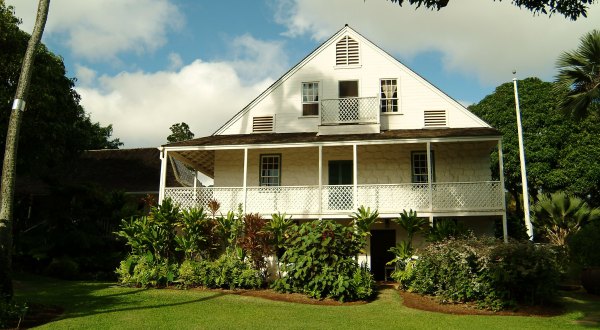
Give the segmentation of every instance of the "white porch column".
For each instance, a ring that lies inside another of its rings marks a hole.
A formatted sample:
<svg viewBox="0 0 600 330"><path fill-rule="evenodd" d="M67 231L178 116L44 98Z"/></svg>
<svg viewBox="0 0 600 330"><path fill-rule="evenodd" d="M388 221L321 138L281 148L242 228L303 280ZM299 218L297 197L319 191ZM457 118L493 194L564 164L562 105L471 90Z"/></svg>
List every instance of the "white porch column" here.
<svg viewBox="0 0 600 330"><path fill-rule="evenodd" d="M248 157L248 147L244 148L244 155L243 184L243 210L244 214L247 213L246 204L247 206L247 177Z"/></svg>
<svg viewBox="0 0 600 330"><path fill-rule="evenodd" d="M357 145L353 143L353 206L355 211L358 207L357 202L358 204L358 191L357 186L358 176L357 169L358 171L357 164Z"/></svg>
<svg viewBox="0 0 600 330"><path fill-rule="evenodd" d="M498 150L499 172L499 178L501 186L501 194L503 209L502 219L503 231L503 238L505 243L508 243L508 233L507 222L506 205L505 190L505 186L503 168L503 158L502 141L500 138L498 141Z"/></svg>
<svg viewBox="0 0 600 330"><path fill-rule="evenodd" d="M433 176L431 157L431 143L429 140L426 144L426 151L428 176L427 177L428 181L429 203L429 208L430 212L433 212L433 201L432 180L432 174ZM430 216L430 222L433 222L433 218L434 217Z"/></svg>
<svg viewBox="0 0 600 330"><path fill-rule="evenodd" d="M159 192L158 201L159 205L162 204L165 194L166 179L167 167L167 159L168 157L167 152L168 151L161 147L159 149L159 157L161 161L161 168L159 186Z"/></svg>
<svg viewBox="0 0 600 330"><path fill-rule="evenodd" d="M318 170L319 192L318 194L319 198L318 204L319 216L319 220L322 220L323 208L323 195L322 191L323 191L322 177L323 163L322 164L323 158L323 146L319 144L318 149Z"/></svg>

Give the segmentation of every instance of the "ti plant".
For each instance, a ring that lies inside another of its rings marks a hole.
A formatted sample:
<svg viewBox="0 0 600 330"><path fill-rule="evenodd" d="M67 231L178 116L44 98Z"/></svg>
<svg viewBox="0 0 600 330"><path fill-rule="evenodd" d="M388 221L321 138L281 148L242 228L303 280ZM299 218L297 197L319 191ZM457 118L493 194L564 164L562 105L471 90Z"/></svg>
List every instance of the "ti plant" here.
<svg viewBox="0 0 600 330"><path fill-rule="evenodd" d="M352 215L353 222L354 226L359 232L363 236L370 236L370 229L371 225L375 223L379 217L379 214L377 210L371 211L370 207L365 209L365 206L360 206Z"/></svg>
<svg viewBox="0 0 600 330"><path fill-rule="evenodd" d="M429 227L429 223L428 219L424 218L419 218L416 211L410 209L409 211L403 210L399 217L393 220L395 222L402 228L407 232L407 243L408 247L412 247L412 243L414 234L418 233L423 232Z"/></svg>

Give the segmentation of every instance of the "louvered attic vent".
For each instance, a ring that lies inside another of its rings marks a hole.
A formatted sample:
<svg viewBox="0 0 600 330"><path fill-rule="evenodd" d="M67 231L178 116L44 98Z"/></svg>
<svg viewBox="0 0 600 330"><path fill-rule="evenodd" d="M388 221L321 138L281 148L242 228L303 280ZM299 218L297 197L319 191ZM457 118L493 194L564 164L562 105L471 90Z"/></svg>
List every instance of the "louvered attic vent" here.
<svg viewBox="0 0 600 330"><path fill-rule="evenodd" d="M447 125L447 119L446 110L425 110L424 113L424 126L427 127L446 127Z"/></svg>
<svg viewBox="0 0 600 330"><path fill-rule="evenodd" d="M253 132L273 132L274 124L274 116L263 116L259 117L253 117Z"/></svg>
<svg viewBox="0 0 600 330"><path fill-rule="evenodd" d="M353 39L348 36L344 36L336 45L336 65L359 65L359 45L357 41Z"/></svg>

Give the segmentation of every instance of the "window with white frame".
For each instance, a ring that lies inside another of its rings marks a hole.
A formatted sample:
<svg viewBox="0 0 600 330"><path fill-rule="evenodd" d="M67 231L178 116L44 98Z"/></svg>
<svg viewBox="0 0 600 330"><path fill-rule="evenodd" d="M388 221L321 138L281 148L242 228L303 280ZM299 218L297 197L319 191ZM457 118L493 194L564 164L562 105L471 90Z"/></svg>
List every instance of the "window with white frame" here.
<svg viewBox="0 0 600 330"><path fill-rule="evenodd" d="M398 112L398 96L397 79L380 79L380 106L381 112L386 113L393 113Z"/></svg>
<svg viewBox="0 0 600 330"><path fill-rule="evenodd" d="M303 116L317 116L319 113L319 82L302 82L302 106Z"/></svg>
<svg viewBox="0 0 600 330"><path fill-rule="evenodd" d="M428 178L427 155L426 151L412 151L411 163L412 181L414 183L428 183ZM431 151L432 180L432 182L435 181L434 151Z"/></svg>
<svg viewBox="0 0 600 330"><path fill-rule="evenodd" d="M281 155L277 154L271 154L267 155L260 155L260 171L259 182L260 186L280 186L281 182Z"/></svg>

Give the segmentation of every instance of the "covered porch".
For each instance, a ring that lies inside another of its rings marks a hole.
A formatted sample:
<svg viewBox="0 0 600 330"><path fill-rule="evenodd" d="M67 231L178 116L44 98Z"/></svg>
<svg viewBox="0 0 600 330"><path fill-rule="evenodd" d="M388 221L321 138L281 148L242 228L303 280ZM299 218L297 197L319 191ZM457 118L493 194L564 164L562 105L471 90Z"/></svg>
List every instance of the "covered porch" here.
<svg viewBox="0 0 600 330"><path fill-rule="evenodd" d="M426 217L481 216L505 217L505 208L502 163L502 145L496 129L462 129L391 131L373 134L318 136L314 133L250 134L246 135L212 136L164 146L161 153L164 174L171 158L183 163L188 168L214 178L214 187L200 187L196 181L187 187L167 187L162 174L159 200L170 198L184 208L206 206L210 200L219 201L222 212L237 210L240 204L244 212L259 213L267 217L276 212L286 213L297 219L346 219L360 206L377 209L382 217L395 217L403 210L412 209ZM277 157L279 161L276 183L270 184L262 178L261 160L265 155ZM498 150L500 180L492 181L488 155L493 148ZM336 172L331 169L342 165Z"/></svg>

